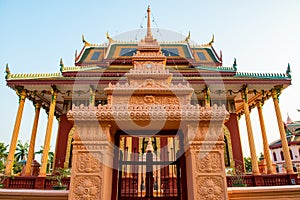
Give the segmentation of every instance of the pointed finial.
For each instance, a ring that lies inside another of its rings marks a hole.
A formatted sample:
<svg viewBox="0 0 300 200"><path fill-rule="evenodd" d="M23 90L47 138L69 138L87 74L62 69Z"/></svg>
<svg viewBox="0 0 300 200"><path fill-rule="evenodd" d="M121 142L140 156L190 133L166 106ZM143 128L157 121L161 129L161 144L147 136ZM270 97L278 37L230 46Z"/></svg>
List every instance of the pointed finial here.
<svg viewBox="0 0 300 200"><path fill-rule="evenodd" d="M237 69L237 62L235 57L234 60L233 67L236 72Z"/></svg>
<svg viewBox="0 0 300 200"><path fill-rule="evenodd" d="M60 60L60 70L61 74L64 68L64 64L62 58Z"/></svg>
<svg viewBox="0 0 300 200"><path fill-rule="evenodd" d="M220 61L222 61L222 50L220 50Z"/></svg>
<svg viewBox="0 0 300 200"><path fill-rule="evenodd" d="M86 45L84 46L89 46L91 44L87 42L84 37L84 34L82 34L82 42Z"/></svg>
<svg viewBox="0 0 300 200"><path fill-rule="evenodd" d="M75 61L77 59L78 53L76 48L75 53Z"/></svg>
<svg viewBox="0 0 300 200"><path fill-rule="evenodd" d="M151 19L151 13L150 6L149 4L147 11L148 15L147 30L147 37L151 37L152 36L151 29L151 22L150 17Z"/></svg>
<svg viewBox="0 0 300 200"><path fill-rule="evenodd" d="M5 73L6 73L5 79L9 79L10 77L11 72L10 71L8 64L7 62L6 67Z"/></svg>
<svg viewBox="0 0 300 200"><path fill-rule="evenodd" d="M185 40L187 43L190 39L190 30L186 38L185 39Z"/></svg>
<svg viewBox="0 0 300 200"><path fill-rule="evenodd" d="M214 35L213 33L211 41L208 43L210 46L214 43Z"/></svg>
<svg viewBox="0 0 300 200"><path fill-rule="evenodd" d="M290 64L288 62L288 66L286 71L286 75L290 78L291 78L291 74L289 73L291 73Z"/></svg>
<svg viewBox="0 0 300 200"><path fill-rule="evenodd" d="M113 39L110 37L108 32L106 32L106 37L109 41L109 43L113 42Z"/></svg>

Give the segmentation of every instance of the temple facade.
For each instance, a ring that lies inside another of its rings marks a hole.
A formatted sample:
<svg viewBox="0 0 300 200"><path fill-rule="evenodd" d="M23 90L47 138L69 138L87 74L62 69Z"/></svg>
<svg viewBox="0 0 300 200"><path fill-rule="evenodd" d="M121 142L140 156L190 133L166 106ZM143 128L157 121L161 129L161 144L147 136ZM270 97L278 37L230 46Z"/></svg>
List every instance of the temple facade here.
<svg viewBox="0 0 300 200"><path fill-rule="evenodd" d="M288 116L288 118L285 124L284 123L285 128L286 136L289 148L289 151L293 166L293 170L298 173L299 173L300 169L300 143L299 138L300 132L299 134L300 128L300 122L298 121L292 121ZM279 173L284 173L286 172L285 163L285 158L283 153L283 149L281 139L276 140L270 143L269 147L271 151L272 159L273 162L276 166L276 171Z"/></svg>
<svg viewBox="0 0 300 200"><path fill-rule="evenodd" d="M45 134L44 147L37 185L42 185L45 178L53 121L56 117L59 122L55 152L54 167L72 168L72 174L69 199L78 199L86 197L97 199L158 198L177 199L227 199L226 180L225 169L244 169L244 165L238 121L241 115L245 115L252 165L252 175L260 175L250 116L250 110L256 107L258 111L261 129L262 138L268 174L276 173L272 166L262 109L265 101L272 98L276 113L287 174L294 174L278 99L281 92L291 84L290 66L283 74L265 73L252 73L238 72L236 60L231 67L224 67L222 61L222 53L218 54L213 47L214 38L206 44L198 45L190 44L190 34L183 41L171 42L156 41L151 32L150 7L148 11L147 33L141 41L116 41L107 34L108 44L91 44L83 37L83 47L79 54L76 53L74 66L65 66L61 59L59 72L50 74L14 74L6 67L6 83L19 97L19 105L12 137L5 173L11 174L18 135L25 101L32 101L36 109L30 142L30 146L24 174L30 176L40 109L45 109L48 114L47 129Z"/></svg>

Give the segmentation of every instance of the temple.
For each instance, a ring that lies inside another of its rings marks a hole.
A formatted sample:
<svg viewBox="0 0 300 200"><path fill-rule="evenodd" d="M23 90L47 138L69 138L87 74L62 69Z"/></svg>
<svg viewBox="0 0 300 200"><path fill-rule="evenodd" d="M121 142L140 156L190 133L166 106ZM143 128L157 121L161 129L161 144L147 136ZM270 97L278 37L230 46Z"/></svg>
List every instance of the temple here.
<svg viewBox="0 0 300 200"><path fill-rule="evenodd" d="M91 44L83 37L83 48L75 57L75 66L66 66L61 59L59 72L50 74L13 74L6 65L6 85L15 90L19 98L18 110L12 136L5 174L11 174L25 100L32 101L36 109L29 150L24 176L30 176L40 109L45 109L48 115L41 166L35 188L41 188L45 177L53 122L56 118L59 122L55 147L54 167L72 168L72 174L69 199L79 199L85 196L94 199L122 199L146 197L165 197L169 199L195 199L200 195L204 195L205 199L227 199L225 169L244 169L244 165L238 121L241 115L245 115L252 166L252 173L256 178L262 174L259 169L253 131L261 131L267 168L266 174L275 174L271 159L262 109L265 101L272 98L277 118L277 124L280 134L282 150L285 160L285 173L291 177L294 173L278 99L284 89L291 85L290 65L284 74L239 72L236 59L231 67L223 66L222 53L217 53L213 47L214 37L207 44L197 45L190 43L190 34L182 41L171 42L159 41L151 33L150 7L148 9L147 33L141 41L116 41L107 34L108 43L102 44ZM253 107L258 109L261 130L252 130L250 111ZM261 179L255 179L255 185L263 185ZM85 187L92 188L88 191L84 191ZM210 189L215 190L211 195ZM186 183L192 184L188 188Z"/></svg>

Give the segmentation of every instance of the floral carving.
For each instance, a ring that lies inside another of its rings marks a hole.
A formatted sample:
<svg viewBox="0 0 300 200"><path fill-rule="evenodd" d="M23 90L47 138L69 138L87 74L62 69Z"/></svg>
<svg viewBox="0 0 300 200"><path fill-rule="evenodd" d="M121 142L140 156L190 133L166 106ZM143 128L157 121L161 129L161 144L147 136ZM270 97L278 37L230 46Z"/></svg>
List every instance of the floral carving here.
<svg viewBox="0 0 300 200"><path fill-rule="evenodd" d="M101 199L100 197L101 193L100 193L102 185L102 180L100 177L90 176L84 176L80 177L75 177L75 186L73 189L74 199L79 200L86 200L97 199Z"/></svg>
<svg viewBox="0 0 300 200"><path fill-rule="evenodd" d="M221 200L225 199L224 194L223 187L223 181L222 177L198 177L198 182L197 186L198 198L200 200Z"/></svg>
<svg viewBox="0 0 300 200"><path fill-rule="evenodd" d="M76 164L77 165L76 170L80 173L93 173L100 172L102 169L102 163L101 165L102 155L99 153L83 153L77 155Z"/></svg>
<svg viewBox="0 0 300 200"><path fill-rule="evenodd" d="M211 153L207 155L203 154L205 153L200 153L199 160L197 163L197 171L201 173L214 172L220 172L221 168L221 157L219 153Z"/></svg>

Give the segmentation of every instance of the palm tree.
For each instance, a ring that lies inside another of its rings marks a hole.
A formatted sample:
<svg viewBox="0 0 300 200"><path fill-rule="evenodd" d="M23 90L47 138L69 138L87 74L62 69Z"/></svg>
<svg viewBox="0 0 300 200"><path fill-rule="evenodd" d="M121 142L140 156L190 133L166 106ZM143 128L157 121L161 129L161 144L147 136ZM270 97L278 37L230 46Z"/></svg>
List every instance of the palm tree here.
<svg viewBox="0 0 300 200"><path fill-rule="evenodd" d="M28 152L29 146L28 141L23 144L22 145L22 141L20 140L18 140L18 142L15 155L15 160L18 162L22 160L26 160L27 154L28 156Z"/></svg>

